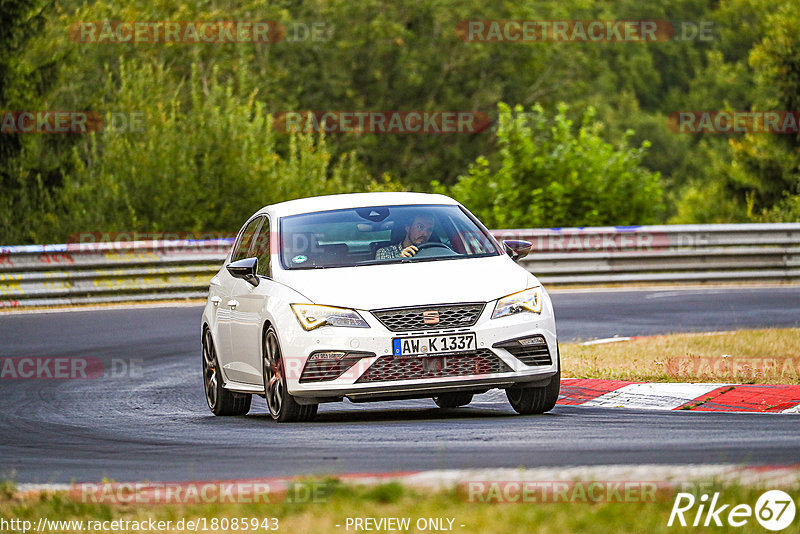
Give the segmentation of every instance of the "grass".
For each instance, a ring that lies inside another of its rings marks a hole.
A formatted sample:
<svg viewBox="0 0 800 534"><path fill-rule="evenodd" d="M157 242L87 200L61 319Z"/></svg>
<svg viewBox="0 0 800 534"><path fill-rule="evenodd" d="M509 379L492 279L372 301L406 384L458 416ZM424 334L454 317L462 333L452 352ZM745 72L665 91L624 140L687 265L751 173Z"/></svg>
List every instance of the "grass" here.
<svg viewBox="0 0 800 534"><path fill-rule="evenodd" d="M56 520L127 520L131 521L172 520L206 518L207 524L214 518L277 518L278 531L294 533L332 533L355 532L353 527L347 528L347 518L409 518L411 528L398 532L422 532L414 526L418 520L429 518L452 520L452 532L467 533L515 533L523 532L568 533L645 532L650 533L673 532L681 527L667 525L674 500L673 493L650 502L546 503L489 503L469 502L466 493L455 489L438 491L409 488L396 482L370 487L348 485L335 482L323 502L309 503L170 505L118 505L75 502L64 492L48 492L24 496L0 493L0 517L27 520L36 525L40 517ZM718 488L720 504L754 504L765 488L729 486ZM722 527L688 528L693 532L764 532L752 516L743 528ZM800 490L796 487L787 490L796 502L800 497ZM245 530L240 528L238 532L268 532L263 528ZM236 528L218 528L213 532L236 532ZM697 509L696 505L686 517L691 521ZM135 532L132 528L121 528L112 532ZM73 528L61 528L57 532L78 532ZM172 528L167 532L183 532L188 531ZM47 528L44 532L56 532Z"/></svg>
<svg viewBox="0 0 800 534"><path fill-rule="evenodd" d="M564 377L611 379L634 381L683 382L712 382L754 384L800 384L800 328L787 328L696 334L680 334L656 336L598 345L585 346L578 343L566 343L559 345Z"/></svg>

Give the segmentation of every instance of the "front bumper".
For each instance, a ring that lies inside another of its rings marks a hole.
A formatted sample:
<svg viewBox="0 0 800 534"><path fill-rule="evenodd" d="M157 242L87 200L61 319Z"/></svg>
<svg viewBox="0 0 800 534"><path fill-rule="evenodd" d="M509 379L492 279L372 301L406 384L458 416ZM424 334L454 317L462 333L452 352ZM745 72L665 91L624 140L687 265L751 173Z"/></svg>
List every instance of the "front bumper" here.
<svg viewBox="0 0 800 534"><path fill-rule="evenodd" d="M354 402L435 396L446 392L465 391L479 392L495 388L505 388L521 383L546 385L560 367L554 318L549 303L541 314L526 312L491 320L494 302L486 304L474 326L456 329L426 330L423 335L466 332L475 332L477 352L471 354L457 353L420 357L393 357L392 352L392 338L410 336L411 332L395 332L388 329L371 313L358 310L370 328L353 328L325 326L306 332L295 320L293 328L283 329L282 344L288 390L300 403L337 401L346 397ZM303 374L310 355L327 351L345 352L352 361L342 373L332 373L337 378L309 381L309 373ZM511 340L528 339L538 335L543 342L540 353L547 353L549 358L532 359L512 349L501 347Z"/></svg>

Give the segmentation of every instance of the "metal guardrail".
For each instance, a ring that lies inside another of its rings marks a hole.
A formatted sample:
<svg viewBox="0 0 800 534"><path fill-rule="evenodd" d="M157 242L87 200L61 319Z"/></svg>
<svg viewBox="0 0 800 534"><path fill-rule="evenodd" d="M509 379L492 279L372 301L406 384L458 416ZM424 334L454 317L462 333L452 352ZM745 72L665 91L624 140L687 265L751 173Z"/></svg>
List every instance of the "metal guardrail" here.
<svg viewBox="0 0 800 534"><path fill-rule="evenodd" d="M533 243L532 253L520 263L547 285L707 282L796 281L800 279L800 223L780 224L696 225L499 230L491 232L499 239L522 239ZM219 268L233 241L229 238L210 240L101 242L0 247L0 308L146 300L202 298L207 294L209 280Z"/></svg>
<svg viewBox="0 0 800 534"><path fill-rule="evenodd" d="M202 298L207 295L209 280L215 274L231 246L234 238L191 241L137 241L74 243L59 245L36 245L9 247L0 247L0 308L6 308L147 300Z"/></svg>
<svg viewBox="0 0 800 534"><path fill-rule="evenodd" d="M533 243L533 252L520 262L545 284L587 284L632 283L789 281L800 279L800 223L777 224L666 225L656 226L494 231L494 235L500 239L513 236Z"/></svg>

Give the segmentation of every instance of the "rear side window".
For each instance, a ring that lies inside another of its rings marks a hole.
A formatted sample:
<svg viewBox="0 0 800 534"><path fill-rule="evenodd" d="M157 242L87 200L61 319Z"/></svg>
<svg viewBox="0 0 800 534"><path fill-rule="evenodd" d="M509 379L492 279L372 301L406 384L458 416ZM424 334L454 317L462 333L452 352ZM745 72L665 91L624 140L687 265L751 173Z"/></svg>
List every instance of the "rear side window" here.
<svg viewBox="0 0 800 534"><path fill-rule="evenodd" d="M265 217L257 217L248 223L244 228L239 237L231 260L232 262L251 257L249 254L253 243L253 238L257 231L259 226Z"/></svg>

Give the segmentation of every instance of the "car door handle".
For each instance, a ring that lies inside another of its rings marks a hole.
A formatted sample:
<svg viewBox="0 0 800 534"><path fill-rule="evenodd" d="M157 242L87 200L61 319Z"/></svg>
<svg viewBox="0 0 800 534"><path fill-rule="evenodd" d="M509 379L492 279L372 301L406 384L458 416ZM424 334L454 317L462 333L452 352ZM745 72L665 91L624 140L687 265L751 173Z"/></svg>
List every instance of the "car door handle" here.
<svg viewBox="0 0 800 534"><path fill-rule="evenodd" d="M233 299L228 301L228 305L231 309L235 309L239 304L239 303L237 300Z"/></svg>
<svg viewBox="0 0 800 534"><path fill-rule="evenodd" d="M217 296L210 297L210 301L214 306L218 306L219 305L221 301L221 297Z"/></svg>

